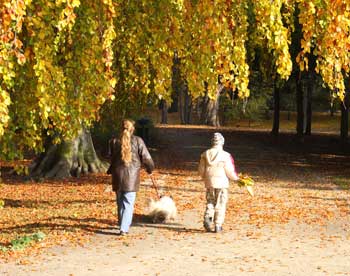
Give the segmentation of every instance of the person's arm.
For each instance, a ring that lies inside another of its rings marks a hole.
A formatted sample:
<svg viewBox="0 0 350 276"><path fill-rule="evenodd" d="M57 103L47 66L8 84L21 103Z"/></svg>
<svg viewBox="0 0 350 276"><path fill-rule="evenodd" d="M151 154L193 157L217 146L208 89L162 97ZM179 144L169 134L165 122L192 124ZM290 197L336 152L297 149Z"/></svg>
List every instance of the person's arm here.
<svg viewBox="0 0 350 276"><path fill-rule="evenodd" d="M225 164L225 171L227 176L230 180L234 180L235 181L239 179L239 178L236 171L233 157L230 155L228 159Z"/></svg>
<svg viewBox="0 0 350 276"><path fill-rule="evenodd" d="M108 156L110 159L110 165L106 173L109 174L113 173L112 172L112 171L113 156L115 148L115 143L116 139L114 138L113 138L109 140L108 147Z"/></svg>
<svg viewBox="0 0 350 276"><path fill-rule="evenodd" d="M111 138L108 142L108 156L111 160L111 158L113 154L114 145L115 141L115 138Z"/></svg>
<svg viewBox="0 0 350 276"><path fill-rule="evenodd" d="M142 164L144 165L147 172L147 173L151 174L154 169L154 163L152 158L144 142L141 138L138 139L139 147L139 154L141 161Z"/></svg>
<svg viewBox="0 0 350 276"><path fill-rule="evenodd" d="M205 158L201 155L200 161L199 163L198 172L201 177L204 178L205 170Z"/></svg>

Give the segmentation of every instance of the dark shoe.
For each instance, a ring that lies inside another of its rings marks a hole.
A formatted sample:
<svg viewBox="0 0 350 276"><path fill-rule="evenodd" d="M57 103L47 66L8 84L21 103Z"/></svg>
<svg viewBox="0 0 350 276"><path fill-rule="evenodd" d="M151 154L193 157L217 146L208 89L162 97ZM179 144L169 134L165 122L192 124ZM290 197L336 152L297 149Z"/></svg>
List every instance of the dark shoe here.
<svg viewBox="0 0 350 276"><path fill-rule="evenodd" d="M222 226L220 226L216 225L215 228L215 232L218 233L222 232L223 230Z"/></svg>
<svg viewBox="0 0 350 276"><path fill-rule="evenodd" d="M211 222L210 218L205 218L204 221L203 225L205 229L207 232L211 232L212 231L211 228Z"/></svg>
<svg viewBox="0 0 350 276"><path fill-rule="evenodd" d="M121 231L118 233L118 236L125 236L129 233L127 232L125 232Z"/></svg>

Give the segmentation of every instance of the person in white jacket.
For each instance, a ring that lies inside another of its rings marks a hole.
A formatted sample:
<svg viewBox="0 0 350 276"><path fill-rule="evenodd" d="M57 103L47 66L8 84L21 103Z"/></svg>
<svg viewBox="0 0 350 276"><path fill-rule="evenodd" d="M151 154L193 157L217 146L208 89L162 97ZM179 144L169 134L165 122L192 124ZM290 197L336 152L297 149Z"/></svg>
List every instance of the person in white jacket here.
<svg viewBox="0 0 350 276"><path fill-rule="evenodd" d="M213 223L215 224L215 232L221 232L225 217L226 207L228 196L229 180L238 180L239 178L236 172L233 158L230 153L223 150L223 146L225 141L221 133L216 132L213 136L212 141L212 147L201 154L199 166L199 173L204 181L206 189L206 198L207 202L204 217L204 226L207 232L212 232L211 228Z"/></svg>

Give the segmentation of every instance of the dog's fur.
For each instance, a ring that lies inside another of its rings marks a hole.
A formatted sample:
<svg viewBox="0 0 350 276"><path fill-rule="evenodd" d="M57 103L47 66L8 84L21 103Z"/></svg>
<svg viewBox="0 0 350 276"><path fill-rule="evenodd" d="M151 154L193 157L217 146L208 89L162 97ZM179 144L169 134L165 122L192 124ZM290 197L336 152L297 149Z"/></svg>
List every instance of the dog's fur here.
<svg viewBox="0 0 350 276"><path fill-rule="evenodd" d="M175 204L172 198L168 196L161 196L161 198L160 199L156 201L152 199L150 200L148 208L148 216L152 219L153 223L161 223L168 222L171 220L175 220L177 213L177 209Z"/></svg>

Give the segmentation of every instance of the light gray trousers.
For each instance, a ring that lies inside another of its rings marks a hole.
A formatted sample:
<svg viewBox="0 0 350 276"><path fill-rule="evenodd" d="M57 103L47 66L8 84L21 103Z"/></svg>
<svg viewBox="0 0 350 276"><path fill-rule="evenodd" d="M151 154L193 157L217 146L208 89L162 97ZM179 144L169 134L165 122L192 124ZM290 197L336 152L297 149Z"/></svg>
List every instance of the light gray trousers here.
<svg viewBox="0 0 350 276"><path fill-rule="evenodd" d="M216 226L220 226L224 223L225 217L226 207L228 199L228 189L226 188L219 189L211 188L207 188L206 195L207 205L206 203L206 208L204 216L204 220L207 221L214 222Z"/></svg>

